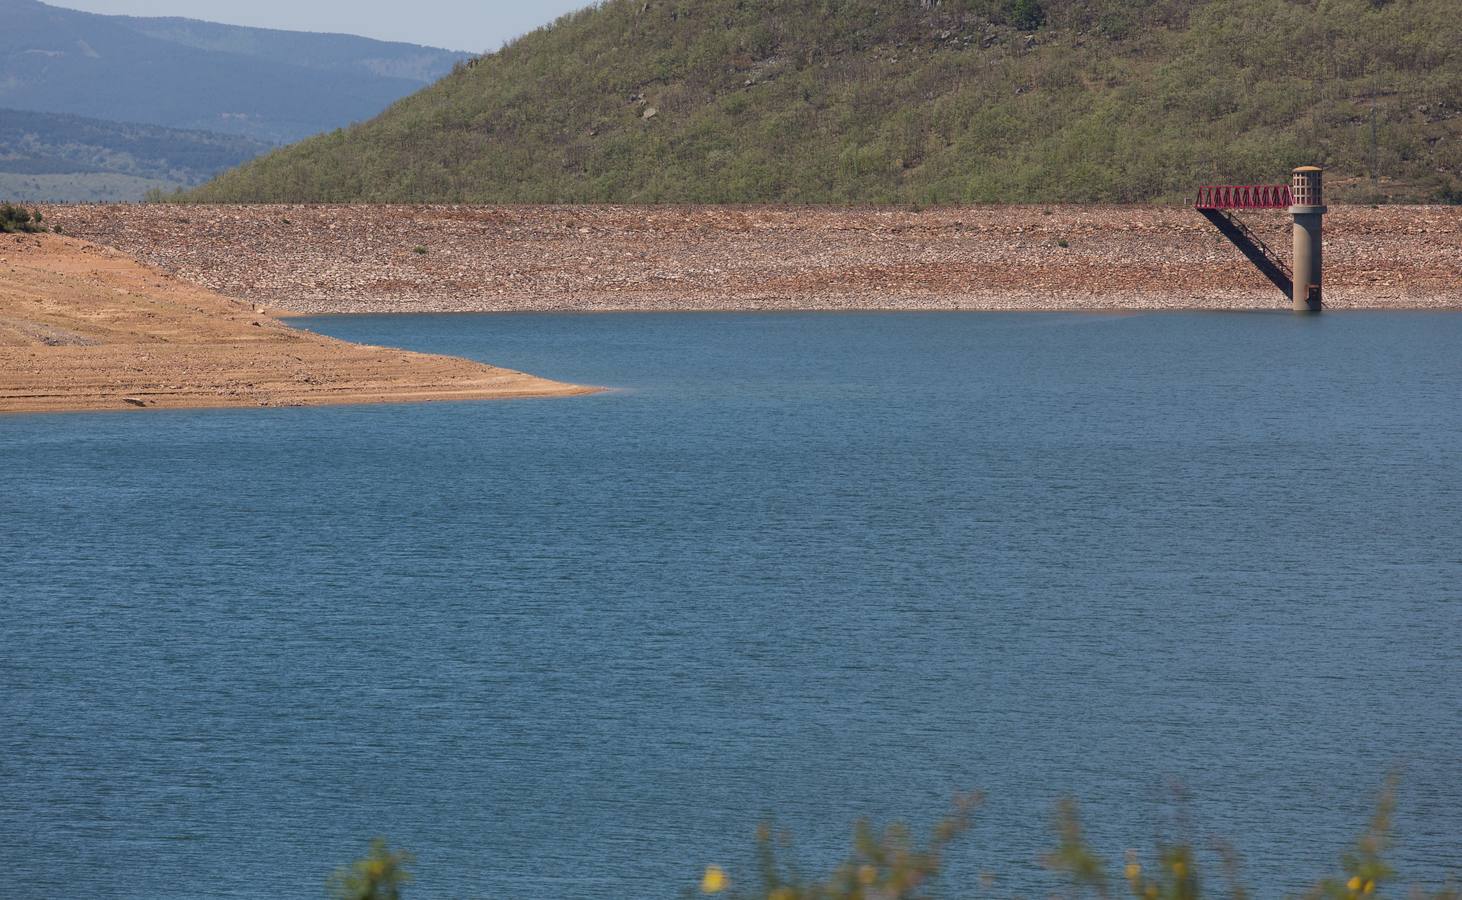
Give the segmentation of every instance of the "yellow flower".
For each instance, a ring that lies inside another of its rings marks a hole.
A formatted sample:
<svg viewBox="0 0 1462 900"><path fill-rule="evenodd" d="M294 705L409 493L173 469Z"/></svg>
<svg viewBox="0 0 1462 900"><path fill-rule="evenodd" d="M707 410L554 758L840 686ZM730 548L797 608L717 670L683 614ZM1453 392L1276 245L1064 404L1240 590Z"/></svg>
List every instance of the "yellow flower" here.
<svg viewBox="0 0 1462 900"><path fill-rule="evenodd" d="M368 876L372 878L379 878L385 874L385 863L378 859L373 859L368 862L366 868Z"/></svg>
<svg viewBox="0 0 1462 900"><path fill-rule="evenodd" d="M726 888L728 881L726 874L719 866L712 865L707 867L702 880L701 887L702 893L713 894L721 892Z"/></svg>
<svg viewBox="0 0 1462 900"><path fill-rule="evenodd" d="M1156 898L1159 894L1159 888L1154 884L1149 884L1144 891L1145 896L1149 898Z"/></svg>
<svg viewBox="0 0 1462 900"><path fill-rule="evenodd" d="M1353 876L1347 883L1347 888L1353 892L1359 892L1362 887L1362 879L1358 876Z"/></svg>
<svg viewBox="0 0 1462 900"><path fill-rule="evenodd" d="M1186 866L1184 862L1180 861L1175 861L1172 865L1172 869L1175 875L1179 878L1183 878L1186 873Z"/></svg>
<svg viewBox="0 0 1462 900"><path fill-rule="evenodd" d="M878 872L874 866L865 864L858 869L858 879L859 883L865 886L872 886L877 880Z"/></svg>
<svg viewBox="0 0 1462 900"><path fill-rule="evenodd" d="M1366 880L1362 888L1362 894L1369 895L1373 893L1375 889L1375 882L1372 880Z"/></svg>
<svg viewBox="0 0 1462 900"><path fill-rule="evenodd" d="M1125 873L1129 881L1135 881L1140 877L1142 870L1140 864L1134 862L1126 864Z"/></svg>

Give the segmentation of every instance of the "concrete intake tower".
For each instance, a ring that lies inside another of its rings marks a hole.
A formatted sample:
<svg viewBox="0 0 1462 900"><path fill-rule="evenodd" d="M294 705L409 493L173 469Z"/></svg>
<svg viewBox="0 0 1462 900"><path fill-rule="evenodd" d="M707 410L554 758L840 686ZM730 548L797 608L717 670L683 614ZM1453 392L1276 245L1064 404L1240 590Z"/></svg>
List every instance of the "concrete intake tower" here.
<svg viewBox="0 0 1462 900"><path fill-rule="evenodd" d="M1316 165L1295 168L1289 185L1217 185L1201 187L1194 208L1212 223L1272 283L1289 298L1295 311L1313 313L1323 309L1323 217L1327 211L1323 198L1323 170ZM1237 210L1276 210L1287 209L1293 221L1293 269L1233 212Z"/></svg>
<svg viewBox="0 0 1462 900"><path fill-rule="evenodd" d="M1317 166L1304 166L1294 170L1292 184L1292 204L1289 209L1293 222L1293 307L1298 312L1319 312L1323 305L1323 217L1328 210L1323 201L1323 171Z"/></svg>

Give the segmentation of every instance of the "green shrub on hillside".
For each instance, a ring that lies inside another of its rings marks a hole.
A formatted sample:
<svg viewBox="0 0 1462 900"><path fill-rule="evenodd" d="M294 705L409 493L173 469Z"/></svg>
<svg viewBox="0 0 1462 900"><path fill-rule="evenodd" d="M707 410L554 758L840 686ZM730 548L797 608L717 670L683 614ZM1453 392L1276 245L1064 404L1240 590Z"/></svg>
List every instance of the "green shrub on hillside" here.
<svg viewBox="0 0 1462 900"><path fill-rule="evenodd" d="M1037 0L1013 0L1009 7L1008 20L1011 25L1018 29L1026 31L1032 31L1039 28L1046 23L1045 11Z"/></svg>

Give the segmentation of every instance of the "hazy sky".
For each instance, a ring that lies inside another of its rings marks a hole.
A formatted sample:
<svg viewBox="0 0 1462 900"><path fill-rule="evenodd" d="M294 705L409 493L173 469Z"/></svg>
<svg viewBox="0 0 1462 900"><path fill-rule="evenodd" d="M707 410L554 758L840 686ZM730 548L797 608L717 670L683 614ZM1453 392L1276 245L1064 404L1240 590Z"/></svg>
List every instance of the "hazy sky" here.
<svg viewBox="0 0 1462 900"><path fill-rule="evenodd" d="M497 49L503 42L549 22L568 11L588 5L590 0L532 0L528 2L505 2L501 0L339 0L47 0L51 5L100 13L146 16L177 16L242 25L307 31L338 32L478 52Z"/></svg>

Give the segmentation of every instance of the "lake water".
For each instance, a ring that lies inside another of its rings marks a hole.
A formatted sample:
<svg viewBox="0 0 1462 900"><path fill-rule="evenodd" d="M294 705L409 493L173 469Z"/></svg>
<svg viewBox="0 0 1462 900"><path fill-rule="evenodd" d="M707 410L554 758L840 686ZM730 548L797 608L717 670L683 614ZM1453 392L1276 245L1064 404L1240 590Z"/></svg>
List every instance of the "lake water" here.
<svg viewBox="0 0 1462 900"><path fill-rule="evenodd" d="M858 815L931 823L958 789L984 788L990 801L950 862L960 884L996 872L995 896L1046 891L1052 804L1073 793L1111 865L1165 832L1232 840L1260 897L1307 886L1364 827L1387 772L1400 771L1397 865L1408 882L1462 877L1462 316L1414 314L1255 315L876 314L359 317L309 320L304 326L346 338L467 356L617 391L582 399L315 409L0 417L0 894L7 898L320 897L325 876L380 833L417 854L415 897L672 898L713 862L747 873L756 823L774 813L810 869L836 860Z"/></svg>

